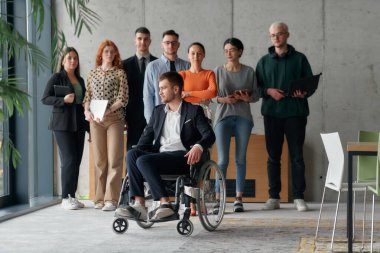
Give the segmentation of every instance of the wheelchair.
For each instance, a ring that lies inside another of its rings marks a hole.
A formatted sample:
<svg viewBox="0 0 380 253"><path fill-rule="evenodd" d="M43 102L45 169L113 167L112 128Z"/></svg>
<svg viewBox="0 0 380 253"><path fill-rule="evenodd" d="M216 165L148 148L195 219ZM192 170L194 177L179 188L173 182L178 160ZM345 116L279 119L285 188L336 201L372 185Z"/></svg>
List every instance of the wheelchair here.
<svg viewBox="0 0 380 253"><path fill-rule="evenodd" d="M139 226L144 229L150 228L154 223L178 220L177 227L177 232L181 235L186 236L190 236L194 230L194 226L190 219L191 208L190 203L195 199L199 220L203 227L208 231L213 231L221 224L224 214L226 202L226 187L224 175L217 164L210 159L210 153L208 150L203 153L201 161L194 165L190 166L189 173L185 175L160 175L165 182L168 193L173 192L176 200L172 204L174 215L159 221L151 219L159 205L159 201L154 201L147 183L144 184L145 205L148 212L148 216L146 221L134 219ZM125 233L129 226L129 218L118 215L115 211L115 218L112 225L113 231L118 234ZM129 205L130 201L128 180L126 176L123 181L118 203L118 207Z"/></svg>

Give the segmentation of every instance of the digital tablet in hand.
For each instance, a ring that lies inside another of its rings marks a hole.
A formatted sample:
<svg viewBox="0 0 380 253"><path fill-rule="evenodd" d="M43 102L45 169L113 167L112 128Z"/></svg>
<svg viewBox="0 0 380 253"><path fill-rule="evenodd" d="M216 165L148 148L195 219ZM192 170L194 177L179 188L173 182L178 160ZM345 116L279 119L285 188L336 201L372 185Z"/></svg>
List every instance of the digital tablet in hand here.
<svg viewBox="0 0 380 253"><path fill-rule="evenodd" d="M319 74L304 78L293 80L291 82L289 86L290 88L288 92L285 94L288 96L292 96L295 91L299 90L303 92L307 92L307 94L310 94L314 92L318 87L319 80L322 73Z"/></svg>
<svg viewBox="0 0 380 253"><path fill-rule="evenodd" d="M247 89L242 89L244 90L235 90L235 92L234 93L238 95L243 95L244 94L251 95L252 93L252 91Z"/></svg>
<svg viewBox="0 0 380 253"><path fill-rule="evenodd" d="M74 93L74 92L70 86L56 85L54 85L54 90L56 98L57 97L63 97L67 95L67 94Z"/></svg>

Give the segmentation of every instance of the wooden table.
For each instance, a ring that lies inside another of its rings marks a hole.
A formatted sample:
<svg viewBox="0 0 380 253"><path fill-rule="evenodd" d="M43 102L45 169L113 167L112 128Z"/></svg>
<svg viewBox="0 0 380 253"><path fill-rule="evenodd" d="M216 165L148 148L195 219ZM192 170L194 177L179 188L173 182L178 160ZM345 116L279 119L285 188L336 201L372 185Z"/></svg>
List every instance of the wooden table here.
<svg viewBox="0 0 380 253"><path fill-rule="evenodd" d="M352 198L353 168L353 156L377 156L378 146L377 142L347 142L348 162L348 189L347 212L347 226L348 248L348 253L352 253L352 248L353 240L352 242L353 234L353 227Z"/></svg>

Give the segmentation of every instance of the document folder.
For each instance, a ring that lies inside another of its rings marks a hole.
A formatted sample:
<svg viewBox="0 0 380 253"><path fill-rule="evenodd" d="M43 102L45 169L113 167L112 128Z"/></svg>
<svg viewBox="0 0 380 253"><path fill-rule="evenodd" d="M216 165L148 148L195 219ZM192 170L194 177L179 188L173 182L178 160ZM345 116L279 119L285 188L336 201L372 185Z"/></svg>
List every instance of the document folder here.
<svg viewBox="0 0 380 253"><path fill-rule="evenodd" d="M54 90L56 98L57 97L63 97L67 95L67 94L74 93L74 92L71 88L70 86L56 85L54 85Z"/></svg>

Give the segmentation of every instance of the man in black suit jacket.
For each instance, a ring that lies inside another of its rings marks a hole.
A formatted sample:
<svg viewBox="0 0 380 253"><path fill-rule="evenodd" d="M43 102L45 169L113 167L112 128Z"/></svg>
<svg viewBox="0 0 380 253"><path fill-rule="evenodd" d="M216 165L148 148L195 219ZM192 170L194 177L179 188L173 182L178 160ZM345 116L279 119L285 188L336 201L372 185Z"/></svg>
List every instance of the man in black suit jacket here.
<svg viewBox="0 0 380 253"><path fill-rule="evenodd" d="M135 32L135 38L136 54L125 60L122 63L127 76L129 88L129 102L125 109L126 114L125 118L127 126L127 150L131 150L132 145L136 145L146 125L146 121L144 115L143 90L145 68L148 63L158 58L151 55L149 51L149 47L151 42L150 35L150 31L145 27L138 27Z"/></svg>
<svg viewBox="0 0 380 253"><path fill-rule="evenodd" d="M184 174L189 172L189 165L199 162L204 150L209 148L215 142L215 135L201 107L197 105L193 105L182 100L181 96L183 87L183 78L176 72L168 72L161 75L159 79L160 98L164 104L156 106L153 112L152 116L141 137L138 143L138 147L142 147L153 144L153 150L147 151L138 148L128 151L127 156L127 162L130 192L130 197L135 200L135 205L117 209L117 215L143 220L146 220L147 212L145 208L144 191L144 180L149 183L154 200L160 200L161 205L156 212L153 219L161 219L173 215L174 213L169 202L168 194L160 175L165 174Z"/></svg>

